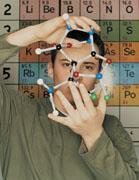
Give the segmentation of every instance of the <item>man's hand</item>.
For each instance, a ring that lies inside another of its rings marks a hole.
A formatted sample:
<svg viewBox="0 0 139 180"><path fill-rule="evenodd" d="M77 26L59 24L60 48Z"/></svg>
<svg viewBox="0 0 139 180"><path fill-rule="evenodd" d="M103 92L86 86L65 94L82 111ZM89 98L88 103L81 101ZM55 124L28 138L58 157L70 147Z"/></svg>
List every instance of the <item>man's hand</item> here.
<svg viewBox="0 0 139 180"><path fill-rule="evenodd" d="M82 136L83 139L88 149L89 150L100 136L103 130L102 126L106 110L106 103L104 99L103 93L101 92L99 101L97 107L95 107L89 95L87 90L83 84L79 85L80 94L73 82L69 82L69 86L76 106L76 109L72 106L62 92L58 90L56 93L58 96L62 104L66 110L68 115L67 117L54 116L53 114L48 114L48 117L53 120L71 128L74 132Z"/></svg>
<svg viewBox="0 0 139 180"><path fill-rule="evenodd" d="M31 26L25 28L15 32L11 34L7 37L7 41L11 44L23 47L27 46L32 43L34 43L38 41L45 41L50 44L53 43L59 43L59 42L61 38L65 33L66 27L66 22L61 15L58 17L54 18L44 22L43 23ZM82 16L83 17L77 16L71 16L69 20L70 20L71 26L73 29L82 28L87 31L89 31L91 27L92 28L98 32L100 31L100 27L92 20L86 17Z"/></svg>

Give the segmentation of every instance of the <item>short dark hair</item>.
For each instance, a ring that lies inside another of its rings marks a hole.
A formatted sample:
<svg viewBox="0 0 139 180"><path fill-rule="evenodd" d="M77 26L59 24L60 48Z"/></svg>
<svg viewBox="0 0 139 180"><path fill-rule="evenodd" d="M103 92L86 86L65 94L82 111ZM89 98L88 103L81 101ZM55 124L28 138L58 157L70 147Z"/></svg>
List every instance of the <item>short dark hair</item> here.
<svg viewBox="0 0 139 180"><path fill-rule="evenodd" d="M83 41L88 40L89 36L89 33L82 31L77 30L73 30L69 32L66 37L78 40L79 41ZM104 42L101 40L100 36L96 33L93 34L94 40L94 42L97 46L99 50L99 55L104 56L105 54ZM54 67L55 58L56 60L57 50L52 50L51 53L51 60ZM102 61L103 60L99 59L99 72L102 68Z"/></svg>

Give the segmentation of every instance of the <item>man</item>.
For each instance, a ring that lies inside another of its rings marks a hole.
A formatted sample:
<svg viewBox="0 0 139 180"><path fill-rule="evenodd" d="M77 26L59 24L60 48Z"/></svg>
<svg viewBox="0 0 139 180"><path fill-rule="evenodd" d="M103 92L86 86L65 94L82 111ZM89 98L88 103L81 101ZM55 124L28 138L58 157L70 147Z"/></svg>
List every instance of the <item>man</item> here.
<svg viewBox="0 0 139 180"><path fill-rule="evenodd" d="M54 93L54 99L56 106L60 113L60 117L56 117L51 114L52 110L49 99L37 100L31 100L26 95L10 90L1 81L0 90L0 156L2 168L2 173L5 180L78 180L137 180L139 177L139 170L137 164L137 160L131 139L117 118L113 116L105 115L106 109L106 105L103 97L103 93L100 94L100 98L97 106L94 106L87 92L94 86L95 80L93 79L83 78L79 80L80 84L78 88L71 82L67 85L62 87ZM0 42L1 59L0 57L1 64L19 50L19 47L23 47L40 40L44 40L49 43L58 43L60 38L65 33L65 22L60 16L44 23L26 28L7 35L1 36ZM54 62L48 63L48 74L54 78L54 85L64 81L71 69L70 64L60 53L56 54ZM99 26L93 21L85 17L71 17L70 19L72 28L75 29L79 26L88 31L93 27L96 31L100 31ZM77 71L89 74L98 72L101 65L98 60L91 58L87 60L87 64L83 63L77 66ZM90 52L89 45L87 44L79 48L64 49L70 56L78 61L81 57L86 55ZM99 53L100 49L97 44L96 48ZM76 41L72 38L68 38L72 42ZM67 116L64 115L66 112Z"/></svg>

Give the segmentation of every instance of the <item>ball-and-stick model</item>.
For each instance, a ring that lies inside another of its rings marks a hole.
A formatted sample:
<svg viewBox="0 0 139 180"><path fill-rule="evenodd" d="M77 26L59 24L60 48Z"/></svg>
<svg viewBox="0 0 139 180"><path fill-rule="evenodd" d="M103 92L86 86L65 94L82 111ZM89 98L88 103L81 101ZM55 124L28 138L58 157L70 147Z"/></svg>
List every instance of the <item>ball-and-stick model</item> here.
<svg viewBox="0 0 139 180"><path fill-rule="evenodd" d="M96 53L95 47L94 44L94 37L93 39L94 30L89 30L91 31L87 32L89 34L89 38L85 41L79 42L78 44L88 43L91 47L91 51L89 55L80 59L77 61L72 59L64 52L63 48L70 48L75 47L78 45L76 44L68 43L67 42L65 46L64 40L69 32L72 31L72 26L71 28L70 22L69 15L64 13L63 18L66 22L66 30L64 35L61 39L59 43L60 44L53 45L55 46L49 48L43 49L38 48L35 50L36 54L40 55L41 53L46 52L53 50L56 50L61 52L71 64L71 69L69 77L67 77L66 81L63 82L53 87L49 87L44 83L43 79L38 79L37 82L39 85L44 86L47 90L49 95L53 110L53 114L57 116L59 114L57 110L56 109L53 98L53 94L55 90L62 86L66 84L70 81L73 81L75 84L76 86L78 83L78 79L81 77L92 78L96 78L99 82L95 88L93 90L89 91L89 95L91 96L92 100L96 100L97 98L96 92L97 88L102 88L102 89L104 93L104 98L107 102L110 98L110 96L103 82L103 72L108 66L108 65L112 63L112 61ZM105 66L102 71L96 74L85 74L79 73L76 69L76 68L78 64L83 62L90 58L91 57L98 58L102 60L105 65ZM85 31L82 29L78 28L79 31Z"/></svg>

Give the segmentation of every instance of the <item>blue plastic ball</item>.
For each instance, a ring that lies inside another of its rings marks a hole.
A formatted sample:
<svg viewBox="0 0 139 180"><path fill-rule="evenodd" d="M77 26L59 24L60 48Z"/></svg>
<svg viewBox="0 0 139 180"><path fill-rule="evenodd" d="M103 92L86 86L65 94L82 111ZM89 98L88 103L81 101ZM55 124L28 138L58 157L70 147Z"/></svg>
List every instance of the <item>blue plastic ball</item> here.
<svg viewBox="0 0 139 180"><path fill-rule="evenodd" d="M48 90L49 95L50 93L54 93L54 88L52 87L51 86Z"/></svg>
<svg viewBox="0 0 139 180"><path fill-rule="evenodd" d="M97 73L99 74L96 74L96 78L98 79L102 79L103 75L101 73Z"/></svg>

